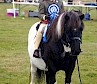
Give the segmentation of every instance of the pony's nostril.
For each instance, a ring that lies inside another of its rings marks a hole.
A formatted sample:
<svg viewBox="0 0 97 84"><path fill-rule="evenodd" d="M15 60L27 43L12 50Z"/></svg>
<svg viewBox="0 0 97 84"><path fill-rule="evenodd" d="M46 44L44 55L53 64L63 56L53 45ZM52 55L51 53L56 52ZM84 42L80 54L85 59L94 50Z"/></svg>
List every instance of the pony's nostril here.
<svg viewBox="0 0 97 84"><path fill-rule="evenodd" d="M80 50L78 51L74 51L73 50L72 55L79 55L81 51Z"/></svg>
<svg viewBox="0 0 97 84"><path fill-rule="evenodd" d="M79 55L80 53L81 52L76 52L76 55Z"/></svg>

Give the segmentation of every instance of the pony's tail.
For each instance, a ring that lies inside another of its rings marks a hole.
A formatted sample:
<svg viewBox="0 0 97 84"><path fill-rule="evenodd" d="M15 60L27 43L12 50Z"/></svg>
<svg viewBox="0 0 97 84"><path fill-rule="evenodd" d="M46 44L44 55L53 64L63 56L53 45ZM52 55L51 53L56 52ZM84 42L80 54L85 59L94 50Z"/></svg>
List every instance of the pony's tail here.
<svg viewBox="0 0 97 84"><path fill-rule="evenodd" d="M36 78L37 76L36 80L38 83L39 84L43 84L45 81L44 82L45 78L45 71L41 70L37 68Z"/></svg>

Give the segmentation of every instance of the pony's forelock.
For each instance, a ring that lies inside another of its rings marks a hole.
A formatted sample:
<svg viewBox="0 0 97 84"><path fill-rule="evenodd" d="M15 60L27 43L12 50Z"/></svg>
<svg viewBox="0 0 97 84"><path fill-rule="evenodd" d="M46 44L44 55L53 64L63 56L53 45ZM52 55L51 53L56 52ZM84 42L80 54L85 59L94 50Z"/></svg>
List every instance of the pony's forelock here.
<svg viewBox="0 0 97 84"><path fill-rule="evenodd" d="M56 28L56 32L58 35L58 39L61 35L61 29L62 17L64 14L63 12L59 17Z"/></svg>

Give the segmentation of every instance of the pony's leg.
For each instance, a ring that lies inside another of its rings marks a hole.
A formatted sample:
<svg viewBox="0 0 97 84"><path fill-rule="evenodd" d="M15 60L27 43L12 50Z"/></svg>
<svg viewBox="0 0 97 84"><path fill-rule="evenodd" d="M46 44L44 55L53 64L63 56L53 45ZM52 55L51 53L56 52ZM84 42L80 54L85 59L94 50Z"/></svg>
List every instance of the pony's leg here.
<svg viewBox="0 0 97 84"><path fill-rule="evenodd" d="M71 59L69 63L68 65L67 63L67 68L68 66L67 70L65 70L66 77L65 80L65 84L71 84L71 80L72 74L74 70L75 67L76 57L71 57L73 58L69 58Z"/></svg>
<svg viewBox="0 0 97 84"><path fill-rule="evenodd" d="M71 75L72 77L71 73L68 73L66 72L65 84L70 84L71 82Z"/></svg>
<svg viewBox="0 0 97 84"><path fill-rule="evenodd" d="M30 71L31 75L31 80L30 84L35 84L34 81L35 76L37 69L33 64L31 61L31 73Z"/></svg>
<svg viewBox="0 0 97 84"><path fill-rule="evenodd" d="M52 71L47 71L46 74L46 84L58 84L56 82L55 73L50 72Z"/></svg>

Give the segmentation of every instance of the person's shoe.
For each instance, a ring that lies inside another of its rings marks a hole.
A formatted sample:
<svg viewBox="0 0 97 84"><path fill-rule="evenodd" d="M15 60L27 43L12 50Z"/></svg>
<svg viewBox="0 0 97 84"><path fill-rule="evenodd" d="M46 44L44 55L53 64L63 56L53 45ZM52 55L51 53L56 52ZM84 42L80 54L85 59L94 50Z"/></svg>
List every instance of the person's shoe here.
<svg viewBox="0 0 97 84"><path fill-rule="evenodd" d="M39 49L36 49L33 54L33 57L37 58L41 58L39 56Z"/></svg>

